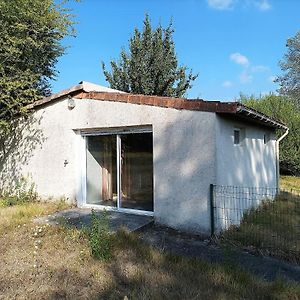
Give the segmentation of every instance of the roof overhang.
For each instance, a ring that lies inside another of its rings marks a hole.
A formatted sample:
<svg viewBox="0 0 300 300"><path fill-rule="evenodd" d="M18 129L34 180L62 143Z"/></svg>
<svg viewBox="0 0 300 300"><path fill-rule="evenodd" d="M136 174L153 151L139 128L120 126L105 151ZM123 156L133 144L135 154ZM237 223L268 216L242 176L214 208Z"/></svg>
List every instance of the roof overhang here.
<svg viewBox="0 0 300 300"><path fill-rule="evenodd" d="M32 109L36 109L53 102L68 97L85 100L87 99L103 101L121 102L126 103L153 106L182 110L186 110L210 112L233 119L243 120L271 128L288 129L288 127L283 123L256 110L248 107L238 102L205 101L198 99L191 99L168 97L131 94L96 85L86 82L82 82L77 85L30 104L27 108Z"/></svg>
<svg viewBox="0 0 300 300"><path fill-rule="evenodd" d="M258 111L248 107L242 104L238 104L240 105L237 108L237 114L242 116L246 118L250 118L253 120L254 120L259 123L266 125L270 127L274 127L280 129L288 129L288 127L283 123Z"/></svg>
<svg viewBox="0 0 300 300"><path fill-rule="evenodd" d="M287 130L288 128L284 123L266 115L256 110L246 106L243 104L236 102L235 101L236 106L234 107L232 112L226 112L226 113L218 111L216 113L222 116L232 118L243 121L246 121L268 127L278 129L282 129Z"/></svg>

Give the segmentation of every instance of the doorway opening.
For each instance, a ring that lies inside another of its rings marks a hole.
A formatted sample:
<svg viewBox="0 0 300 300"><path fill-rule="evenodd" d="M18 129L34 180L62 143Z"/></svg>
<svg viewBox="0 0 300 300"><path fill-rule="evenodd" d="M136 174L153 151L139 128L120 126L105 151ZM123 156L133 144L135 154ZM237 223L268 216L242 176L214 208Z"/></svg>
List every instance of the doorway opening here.
<svg viewBox="0 0 300 300"><path fill-rule="evenodd" d="M152 132L124 132L120 133L103 133L95 135L88 135L85 137L86 141L86 204L102 206L118 210L126 210L143 212L153 212L153 137Z"/></svg>

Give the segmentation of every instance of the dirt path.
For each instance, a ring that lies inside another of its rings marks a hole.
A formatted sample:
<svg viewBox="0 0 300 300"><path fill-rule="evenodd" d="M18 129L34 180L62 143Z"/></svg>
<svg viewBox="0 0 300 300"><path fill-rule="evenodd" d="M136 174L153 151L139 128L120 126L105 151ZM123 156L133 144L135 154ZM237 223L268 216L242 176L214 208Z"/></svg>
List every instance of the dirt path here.
<svg viewBox="0 0 300 300"><path fill-rule="evenodd" d="M190 236L171 229L154 225L153 226L149 226L140 231L140 236L142 240L164 251L169 251L174 254L198 258L211 262L220 262L241 267L241 268L261 277L268 281L272 281L278 278L300 282L300 266L298 266L275 259L270 257L256 256L246 252L229 250L230 249L222 249L216 246L209 245L208 241L202 240L194 236Z"/></svg>

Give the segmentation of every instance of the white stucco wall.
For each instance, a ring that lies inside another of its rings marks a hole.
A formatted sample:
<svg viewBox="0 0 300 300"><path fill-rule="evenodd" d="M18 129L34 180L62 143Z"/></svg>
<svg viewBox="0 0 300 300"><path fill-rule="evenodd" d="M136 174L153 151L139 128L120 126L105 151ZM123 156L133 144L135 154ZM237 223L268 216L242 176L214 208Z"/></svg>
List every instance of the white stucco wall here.
<svg viewBox="0 0 300 300"><path fill-rule="evenodd" d="M217 116L216 131L217 146L216 167L216 181L215 194L215 226L217 230L227 229L231 225L238 225L242 219L244 214L248 209L257 207L264 199L273 199L276 193L277 182L276 173L276 143L274 130L265 127L252 125L247 123L229 120L223 117ZM234 145L234 128L241 129L243 139L239 145ZM264 141L264 134L268 135L270 139L265 145Z"/></svg>
<svg viewBox="0 0 300 300"><path fill-rule="evenodd" d="M42 198L56 198L63 197L81 204L83 199L84 157L83 140L80 134L80 129L87 130L147 125L152 126L153 134L154 184L154 214L156 221L175 228L198 233L210 233L210 201L209 184L260 187L276 187L275 135L270 131L272 139L266 146L263 142L263 134L270 130L239 122L230 121L213 113L166 108L115 102L81 99L75 99L75 109L68 110L68 99L49 104L37 110L26 122L21 124L15 132L15 136L8 142L9 146L5 155L0 156L0 186L11 186L14 179L25 176L35 183L37 191ZM245 129L245 140L241 146L233 146L233 131L235 127Z"/></svg>
<svg viewBox="0 0 300 300"><path fill-rule="evenodd" d="M223 185L250 187L269 187L276 188L276 156L275 149L276 143L274 131L266 127L257 126L247 123L229 120L219 116L217 116L217 127L216 134L217 144L216 184ZM233 138L233 134L234 128L242 128L245 134L244 139L240 145L234 145ZM264 134L266 133L270 135L270 141L266 144L264 144Z"/></svg>
<svg viewBox="0 0 300 300"><path fill-rule="evenodd" d="M81 129L148 125L152 125L153 131L154 187L154 214L157 221L172 227L188 231L199 232L209 232L210 228L209 191L209 184L216 181L215 174L215 159L216 155L215 138L215 123L216 117L214 113L201 112L114 102L83 99L84 100L75 99L76 107L70 111L67 106L68 100L66 99L48 105L34 112L34 118L39 121L28 127L21 133L25 136L36 134L42 135L42 142L37 142L33 149L26 150L26 146L19 148L20 152L27 151L26 163L16 162L18 169L17 175L30 176L35 184L38 193L43 197L65 197L72 201L76 200L81 201L82 193L79 174L82 167L83 151L80 135L75 133L74 129ZM5 159L1 174L2 178L6 178L9 172L16 172L10 168L9 160ZM34 142L34 137L29 139Z"/></svg>

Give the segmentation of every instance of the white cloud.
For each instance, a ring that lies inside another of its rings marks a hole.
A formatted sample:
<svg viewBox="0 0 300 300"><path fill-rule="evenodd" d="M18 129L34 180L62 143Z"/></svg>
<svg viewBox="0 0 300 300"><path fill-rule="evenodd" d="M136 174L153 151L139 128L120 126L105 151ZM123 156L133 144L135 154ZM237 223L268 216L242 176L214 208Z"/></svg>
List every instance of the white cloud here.
<svg viewBox="0 0 300 300"><path fill-rule="evenodd" d="M252 66L251 69L252 72L265 72L269 70L269 67L261 65L254 65L256 66Z"/></svg>
<svg viewBox="0 0 300 300"><path fill-rule="evenodd" d="M276 76L270 76L269 78L268 76L268 81L274 83L277 78Z"/></svg>
<svg viewBox="0 0 300 300"><path fill-rule="evenodd" d="M229 88L233 86L233 83L231 81L227 80L222 83L222 87L227 88Z"/></svg>
<svg viewBox="0 0 300 300"><path fill-rule="evenodd" d="M249 65L249 61L247 57L237 52L232 54L231 53L230 58L231 60L240 65L247 67Z"/></svg>
<svg viewBox="0 0 300 300"><path fill-rule="evenodd" d="M270 4L269 0L207 0L209 7L219 10L229 10L235 8L236 5L243 6L250 6L255 7L259 10L264 11L266 11L272 8L271 4Z"/></svg>
<svg viewBox="0 0 300 300"><path fill-rule="evenodd" d="M241 83L244 84L251 83L253 79L253 76L248 73L247 71L243 71L240 75L239 78Z"/></svg>
<svg viewBox="0 0 300 300"><path fill-rule="evenodd" d="M255 1L254 4L259 10L264 11L271 9L272 6L271 5L268 0L261 0L259 1Z"/></svg>
<svg viewBox="0 0 300 300"><path fill-rule="evenodd" d="M231 9L233 8L236 1L232 0L207 0L209 6L214 9L221 10L226 10Z"/></svg>

